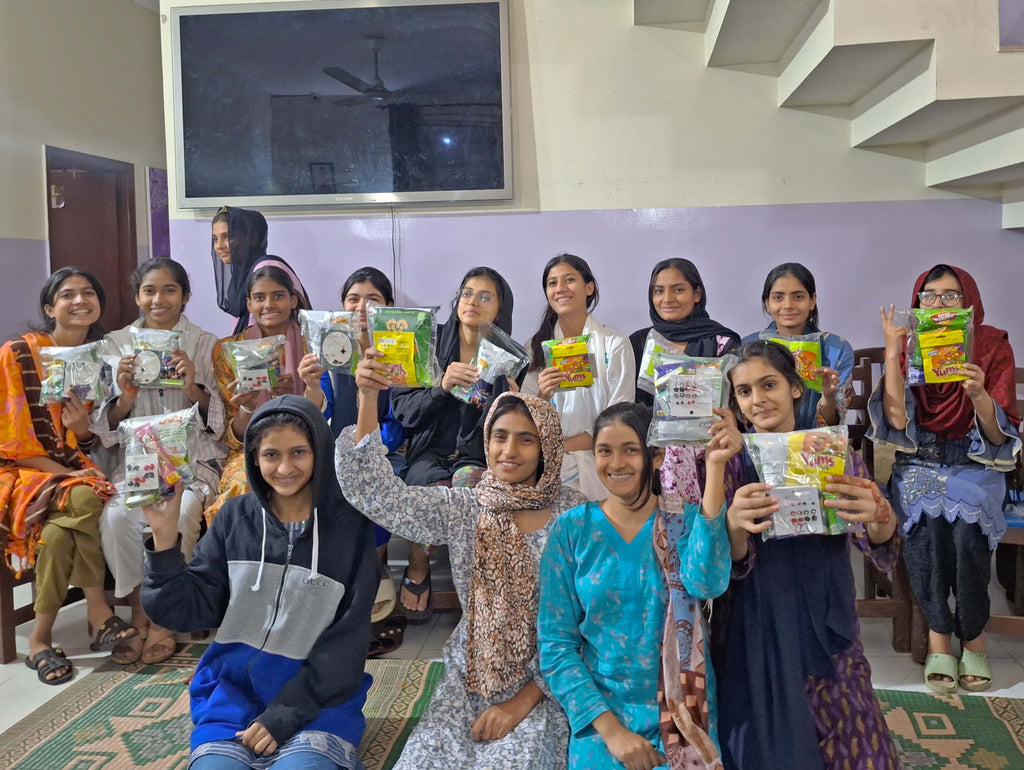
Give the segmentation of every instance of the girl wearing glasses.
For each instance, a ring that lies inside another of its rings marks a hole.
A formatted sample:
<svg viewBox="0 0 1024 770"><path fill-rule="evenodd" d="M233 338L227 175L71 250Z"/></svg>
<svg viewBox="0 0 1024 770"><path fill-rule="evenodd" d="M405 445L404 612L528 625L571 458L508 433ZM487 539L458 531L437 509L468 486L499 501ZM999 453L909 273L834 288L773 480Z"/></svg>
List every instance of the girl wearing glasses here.
<svg viewBox="0 0 1024 770"><path fill-rule="evenodd" d="M991 612L988 593L992 551L1007 528L1002 508L1006 487L1003 473L1013 470L1021 444L1018 434L1013 353L1005 331L984 324L984 309L974 278L961 268L939 264L916 279L912 305L932 309L973 307L973 340L969 362L962 366L963 381L906 387L906 327L899 324L892 306L881 314L885 345L885 373L868 406L872 424L868 438L893 444L899 449L890 482L890 495L904 535L904 555L913 591L929 626L929 653L925 667L925 684L937 693L954 693L958 685L974 692L989 688L992 677L982 633ZM959 664L952 654L951 636L955 631L963 649ZM947 603L951 592L955 598L955 609L951 612Z"/></svg>
<svg viewBox="0 0 1024 770"><path fill-rule="evenodd" d="M456 385L472 386L481 374L472 364L476 356L479 335L484 324L494 324L510 335L512 327L513 295L507 282L498 272L488 267L475 267L467 272L451 305L451 315L440 331L436 357L443 375L440 385L430 388L393 388L391 398L393 413L406 430L408 439L406 483L411 486L447 485L472 487L478 481L486 466L482 437L484 418L494 398L510 388L503 379L496 383L491 397L482 408L465 403L450 393ZM408 567L402 581L401 601L411 622L423 622L432 615L429 558L424 546L411 544Z"/></svg>

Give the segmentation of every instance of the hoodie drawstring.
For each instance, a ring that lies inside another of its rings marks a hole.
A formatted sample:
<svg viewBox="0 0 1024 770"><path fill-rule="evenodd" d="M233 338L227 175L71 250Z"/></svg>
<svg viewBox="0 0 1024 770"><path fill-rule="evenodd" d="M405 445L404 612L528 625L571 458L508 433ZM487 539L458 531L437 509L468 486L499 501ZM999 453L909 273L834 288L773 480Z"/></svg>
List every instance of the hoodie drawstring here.
<svg viewBox="0 0 1024 770"><path fill-rule="evenodd" d="M260 562L255 582L251 587L251 591L256 592L260 590L263 571L264 567L266 550L267 528L266 511L261 506L262 522L262 534L261 555Z"/></svg>
<svg viewBox="0 0 1024 770"><path fill-rule="evenodd" d="M317 507L313 508L313 538L311 564L311 579L316 579L318 575L319 537L318 528L318 518Z"/></svg>

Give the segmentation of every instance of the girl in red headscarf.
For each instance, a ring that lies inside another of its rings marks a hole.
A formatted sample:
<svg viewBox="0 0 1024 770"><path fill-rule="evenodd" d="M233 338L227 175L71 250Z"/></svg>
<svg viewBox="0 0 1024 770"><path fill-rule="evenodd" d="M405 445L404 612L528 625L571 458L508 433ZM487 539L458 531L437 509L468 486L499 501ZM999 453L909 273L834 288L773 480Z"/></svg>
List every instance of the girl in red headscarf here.
<svg viewBox="0 0 1024 770"><path fill-rule="evenodd" d="M1007 528L1002 509L1006 486L1003 474L1013 469L1021 444L1017 428L1014 357L1005 331L984 324L984 310L976 282L964 269L939 264L920 276L914 285L913 308L973 308L973 339L969 362L962 366L963 381L907 387L906 328L896 321L894 308L882 309L882 325L885 338L885 373L868 406L872 424L869 438L894 444L898 450L890 484L891 497L905 538L904 557L915 597L921 606L929 629L929 653L925 667L925 684L936 693L953 693L958 685L972 691L987 690L993 676L986 657L983 631L990 614L988 590L992 552ZM959 664L952 654L951 634L956 633L963 649ZM950 592L956 598L954 611L947 606Z"/></svg>

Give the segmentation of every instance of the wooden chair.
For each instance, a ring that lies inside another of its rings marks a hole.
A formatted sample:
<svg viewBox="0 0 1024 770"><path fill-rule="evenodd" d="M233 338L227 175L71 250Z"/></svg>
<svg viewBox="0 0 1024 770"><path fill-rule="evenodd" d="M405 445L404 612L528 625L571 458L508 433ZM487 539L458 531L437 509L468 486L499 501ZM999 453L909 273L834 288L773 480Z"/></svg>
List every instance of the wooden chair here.
<svg viewBox="0 0 1024 770"><path fill-rule="evenodd" d="M857 599L857 612L862 617L892 618L892 647L897 652L913 652L914 643L927 642L923 618L918 610L915 626L915 608L904 561L900 559L891 573L882 573L872 566L869 560L864 559L864 598ZM884 348L867 348L855 351L855 364L852 376L854 392L848 403L847 425L852 447L861 454L870 473L874 476L874 444L865 437L870 424L867 413L867 405L876 379L875 367L881 367L884 357Z"/></svg>
<svg viewBox="0 0 1024 770"><path fill-rule="evenodd" d="M0 565L0 665L12 662L17 657L16 644L16 626L34 619L33 604L35 599L34 580L34 571L28 570L18 579L5 565ZM33 583L32 599L29 603L18 606L15 602L14 591L16 586ZM85 598L80 588L72 588L65 599L64 606Z"/></svg>

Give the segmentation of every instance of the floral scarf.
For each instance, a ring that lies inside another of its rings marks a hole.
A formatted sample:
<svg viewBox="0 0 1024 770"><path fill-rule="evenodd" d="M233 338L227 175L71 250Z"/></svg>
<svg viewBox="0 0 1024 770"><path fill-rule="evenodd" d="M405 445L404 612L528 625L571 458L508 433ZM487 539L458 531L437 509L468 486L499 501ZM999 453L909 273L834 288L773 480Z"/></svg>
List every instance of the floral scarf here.
<svg viewBox="0 0 1024 770"><path fill-rule="evenodd" d="M496 407L506 399L517 398L525 402L540 435L543 471L536 484L509 484L499 480L489 468L473 491L482 509L477 523L473 569L467 611L468 639L466 655L466 681L469 691L490 697L523 680L526 664L537 652L536 629L538 606L537 569L530 555L524 535L516 526L514 512L522 510L539 510L551 505L562 489L561 478L563 439L557 411L551 403L535 397L507 391L495 400L484 425L484 446L486 454Z"/></svg>

